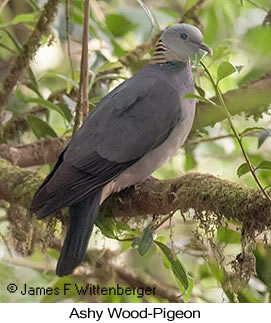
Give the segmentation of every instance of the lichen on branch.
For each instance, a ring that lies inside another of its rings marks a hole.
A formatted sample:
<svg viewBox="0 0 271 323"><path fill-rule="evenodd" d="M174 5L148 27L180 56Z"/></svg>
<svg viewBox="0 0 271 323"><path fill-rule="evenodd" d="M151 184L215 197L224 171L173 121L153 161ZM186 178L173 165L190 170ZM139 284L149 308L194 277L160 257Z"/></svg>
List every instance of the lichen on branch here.
<svg viewBox="0 0 271 323"><path fill-rule="evenodd" d="M271 225L271 205L267 199L265 199L257 189L243 186L237 183L222 179L209 174L192 173L192 172L180 177L164 180L152 179L116 194L111 195L103 204L100 211L101 214L112 217L121 216L139 217L143 216L156 214L165 215L174 210L180 210L185 213L190 209L194 209L197 214L206 212L215 214L219 217L237 220L254 230L261 232ZM38 172L24 169L14 166L0 158L0 198L12 203L14 202L28 209L33 196L43 180Z"/></svg>
<svg viewBox="0 0 271 323"><path fill-rule="evenodd" d="M6 77L3 82L2 90L0 92L0 117L4 108L13 89L17 83L21 78L25 70L29 65L34 56L41 45L41 40L43 35L48 35L50 31L49 27L53 21L57 13L57 7L61 0L48 0L44 7L33 31L30 36L28 40L24 45L20 53L16 59L9 73ZM0 125L1 123L1 117L0 119Z"/></svg>

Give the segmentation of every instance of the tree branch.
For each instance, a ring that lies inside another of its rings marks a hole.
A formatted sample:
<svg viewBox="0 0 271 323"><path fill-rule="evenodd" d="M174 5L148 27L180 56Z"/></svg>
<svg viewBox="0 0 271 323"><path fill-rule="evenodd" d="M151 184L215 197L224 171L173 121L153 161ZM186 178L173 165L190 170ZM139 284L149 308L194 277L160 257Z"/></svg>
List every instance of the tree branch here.
<svg viewBox="0 0 271 323"><path fill-rule="evenodd" d="M153 214L167 215L174 210L180 210L185 213L191 208L195 210L197 216L201 216L205 211L209 214L216 214L219 218L234 219L247 224L257 230L261 231L271 225L271 205L262 195L257 189L243 186L239 184L222 179L209 174L191 173L184 174L184 176L165 180L148 180L134 188L130 188L117 194L112 195L102 206L101 212L108 216L128 216L135 217Z"/></svg>
<svg viewBox="0 0 271 323"><path fill-rule="evenodd" d="M74 122L73 135L79 127L81 119L81 114L84 122L89 112L88 86L89 81L88 58L88 52L89 30L89 25L90 5L89 0L85 0L84 19L84 24L82 44L82 49L80 69L80 79L78 95L77 104L75 110L76 113Z"/></svg>
<svg viewBox="0 0 271 323"><path fill-rule="evenodd" d="M118 216L126 216L136 217L156 214L165 215L174 210L180 210L185 213L191 208L195 210L195 217L205 216L209 214L216 214L219 218L234 219L239 221L254 230L262 231L271 225L271 205L262 195L257 189L243 186L208 174L188 173L181 177L165 180L148 180L134 188L130 188L109 197L103 204L101 208L100 213L104 215L113 217ZM28 209L35 192L40 185L43 179L37 172L32 171L13 166L5 160L0 159L0 199L4 199L11 203L16 203Z"/></svg>
<svg viewBox="0 0 271 323"><path fill-rule="evenodd" d="M61 137L57 138L53 137L47 137L44 139L42 139L30 144L23 144L14 146L7 144L0 144L0 157L7 160L14 165L22 167L29 167L37 165L41 165L55 162L57 160L60 153L68 142L71 137Z"/></svg>
<svg viewBox="0 0 271 323"><path fill-rule="evenodd" d="M21 78L25 70L29 65L32 59L41 45L41 39L43 35L47 35L49 32L49 26L53 21L57 12L57 7L60 1L61 0L49 0L46 4L34 29L27 42L23 47L21 52L17 58L14 64L9 73L3 82L2 90L0 93L0 125L1 123L1 116L8 101L8 99L13 89L17 83Z"/></svg>

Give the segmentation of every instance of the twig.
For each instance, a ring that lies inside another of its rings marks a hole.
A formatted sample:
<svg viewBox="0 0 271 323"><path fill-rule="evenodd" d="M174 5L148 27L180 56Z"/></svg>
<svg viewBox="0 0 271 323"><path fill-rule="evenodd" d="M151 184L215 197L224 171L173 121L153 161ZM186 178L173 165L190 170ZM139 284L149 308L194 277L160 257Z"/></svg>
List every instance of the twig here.
<svg viewBox="0 0 271 323"><path fill-rule="evenodd" d="M157 229L159 228L166 222L171 219L177 210L172 210L174 211L171 211L169 215L162 220L158 225L152 228L152 232L153 231L159 230Z"/></svg>
<svg viewBox="0 0 271 323"><path fill-rule="evenodd" d="M166 299L171 302L182 302L180 298L179 296L178 298L178 290L175 290L175 289L168 286L164 286L160 283L162 282L157 283L153 282L147 283L142 280L138 277L134 276L126 271L124 268L118 267L114 265L111 265L114 270L119 278L132 287L136 287L151 288L155 290L154 296L157 296Z"/></svg>
<svg viewBox="0 0 271 323"><path fill-rule="evenodd" d="M90 5L89 0L85 0L84 26L82 44L81 66L80 67L80 83L79 87L78 100L76 108L76 113L74 126L73 130L73 134L76 132L80 124L81 114L82 110L83 121L87 117L89 110L88 87L89 76L88 75L88 51L89 29L89 25Z"/></svg>
<svg viewBox="0 0 271 323"><path fill-rule="evenodd" d="M238 142L244 157L251 173L254 178L255 181L262 192L266 198L270 201L271 201L270 197L264 189L259 180L250 161L248 156L242 143L242 139L239 134L234 125L231 118L232 117L229 111L225 102L222 94L218 86L215 82L206 65L201 61L200 62L209 78L215 90L217 95L219 98L222 108L223 108L226 115L232 131L234 135Z"/></svg>
<svg viewBox="0 0 271 323"><path fill-rule="evenodd" d="M198 0L195 4L194 6L193 6L185 12L183 16L180 20L180 22L186 22L188 17L189 18L192 19L195 23L201 27L202 27L202 25L200 21L198 16L197 16L195 12L203 5L206 0Z"/></svg>
<svg viewBox="0 0 271 323"><path fill-rule="evenodd" d="M253 0L245 0L256 7L265 11L266 12L268 12L268 9L264 7L258 3Z"/></svg>
<svg viewBox="0 0 271 323"><path fill-rule="evenodd" d="M187 146L195 145L204 142L210 142L223 139L229 138L233 138L236 137L232 134L228 134L226 135L222 135L213 137L203 138L199 138L195 140L189 140L184 144ZM245 137L251 136L253 137L258 135L259 131L252 131L245 134Z"/></svg>
<svg viewBox="0 0 271 323"><path fill-rule="evenodd" d="M0 7L0 15L2 11L8 3L10 1L8 0L4 0Z"/></svg>
<svg viewBox="0 0 271 323"><path fill-rule="evenodd" d="M88 115L89 111L89 107L88 88L89 79L88 64L88 50L89 32L89 28L90 4L89 0L85 0L85 8L84 27L83 38L82 59L81 71L82 77L82 97L83 103L82 101L83 121L84 121Z"/></svg>
<svg viewBox="0 0 271 323"><path fill-rule="evenodd" d="M73 64L71 54L70 38L70 34L69 30L70 26L70 0L65 0L66 2L65 6L66 22L66 30L67 48L68 55L71 71L72 80L75 80Z"/></svg>
<svg viewBox="0 0 271 323"><path fill-rule="evenodd" d="M264 17L263 26L266 26L271 23L271 9L270 9L267 14L265 18Z"/></svg>
<svg viewBox="0 0 271 323"><path fill-rule="evenodd" d="M32 269L37 270L43 272L49 272L47 271L54 272L55 270L56 269L52 266L42 263L35 262L20 258L12 258L2 257L1 260L2 261L6 263L14 265Z"/></svg>

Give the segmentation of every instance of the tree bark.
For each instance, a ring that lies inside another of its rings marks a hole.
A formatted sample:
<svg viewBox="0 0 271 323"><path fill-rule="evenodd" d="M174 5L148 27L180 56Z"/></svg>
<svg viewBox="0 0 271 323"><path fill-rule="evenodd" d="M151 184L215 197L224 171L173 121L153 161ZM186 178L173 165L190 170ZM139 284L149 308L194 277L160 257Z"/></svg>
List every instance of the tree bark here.
<svg viewBox="0 0 271 323"><path fill-rule="evenodd" d="M111 195L103 204L100 211L102 215L114 217L118 216L135 217L150 215L164 215L168 214L172 211L179 210L186 213L189 209L194 209L196 218L199 217L203 220L210 215L216 215L218 222L221 222L223 217L227 219L234 219L239 221L251 229L261 231L265 230L271 223L271 205L258 190L219 178L209 174L191 173L185 175L177 178L162 180L152 179L116 194ZM11 203L16 203L28 209L30 205L33 195L43 180L39 173L34 171L23 169L12 165L6 161L0 159L0 199L4 199Z"/></svg>

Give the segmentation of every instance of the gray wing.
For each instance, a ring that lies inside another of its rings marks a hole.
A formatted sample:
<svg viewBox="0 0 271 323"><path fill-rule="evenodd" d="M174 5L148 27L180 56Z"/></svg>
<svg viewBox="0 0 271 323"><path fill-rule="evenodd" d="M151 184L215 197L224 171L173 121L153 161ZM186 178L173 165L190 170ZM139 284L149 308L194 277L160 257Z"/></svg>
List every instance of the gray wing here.
<svg viewBox="0 0 271 323"><path fill-rule="evenodd" d="M110 94L97 108L96 113L90 114L84 125L77 134L77 136L71 143L69 150L73 153L71 157L73 163L78 169L91 171L88 166L89 162L89 150L97 152L102 158L119 163L124 163L133 160L137 160L153 149L161 144L168 136L180 118L181 116L181 103L177 91L166 82L160 79L149 78L145 78L139 82L137 78L133 84L131 77L130 82L126 82Z"/></svg>

